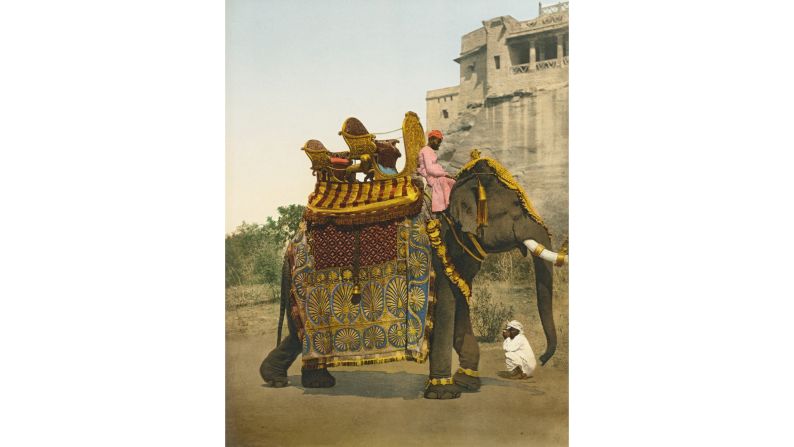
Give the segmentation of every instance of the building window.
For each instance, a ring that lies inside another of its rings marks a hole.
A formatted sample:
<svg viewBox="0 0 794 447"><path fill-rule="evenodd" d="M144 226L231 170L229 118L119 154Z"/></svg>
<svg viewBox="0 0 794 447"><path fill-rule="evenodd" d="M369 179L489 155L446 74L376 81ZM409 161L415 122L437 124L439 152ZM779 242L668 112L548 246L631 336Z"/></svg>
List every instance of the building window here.
<svg viewBox="0 0 794 447"><path fill-rule="evenodd" d="M443 118L447 119L449 117L448 115L448 111L445 109L446 110L442 110L442 112Z"/></svg>
<svg viewBox="0 0 794 447"><path fill-rule="evenodd" d="M500 68L500 56L496 55L498 56L494 56L494 59L495 67L498 71Z"/></svg>

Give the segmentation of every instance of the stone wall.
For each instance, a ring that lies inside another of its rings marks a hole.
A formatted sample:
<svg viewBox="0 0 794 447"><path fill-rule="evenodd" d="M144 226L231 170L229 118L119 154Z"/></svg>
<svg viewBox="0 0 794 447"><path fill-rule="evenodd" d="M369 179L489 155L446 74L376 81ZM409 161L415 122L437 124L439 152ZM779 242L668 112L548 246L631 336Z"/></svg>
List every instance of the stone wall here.
<svg viewBox="0 0 794 447"><path fill-rule="evenodd" d="M428 93L426 99L427 108L426 115L427 130L435 129L444 130L457 118L461 101L458 92L459 88L456 86L430 91ZM463 108L466 108L464 103ZM446 111L446 116L443 112Z"/></svg>
<svg viewBox="0 0 794 447"><path fill-rule="evenodd" d="M446 135L439 156L440 161L453 173L469 160L469 153L474 148L480 149L484 155L496 159L509 169L528 193L530 199L553 233L554 249L568 236L568 66L567 47L567 3L550 6L536 19L520 22L507 15L483 21L480 28L461 37L461 55L454 60L460 64L460 84L454 87L429 91L427 95L427 130L439 129ZM544 63L544 48L551 44L560 55ZM497 69L496 56L500 61Z"/></svg>
<svg viewBox="0 0 794 447"><path fill-rule="evenodd" d="M471 102L480 102L485 98L486 90L488 84L486 51L484 49L460 58L460 82L459 86L460 98L463 109Z"/></svg>
<svg viewBox="0 0 794 447"><path fill-rule="evenodd" d="M553 234L554 249L568 236L568 83L545 89L538 89L490 99L480 106L466 108L446 129L445 138L439 153L439 159L451 172L455 172L469 160L469 153L474 148L480 149L484 156L492 157L507 167L525 189L536 208L546 222Z"/></svg>
<svg viewBox="0 0 794 447"><path fill-rule="evenodd" d="M482 27L478 29L468 33L461 38L461 54L468 52L480 46L485 45L485 38L486 40L485 31Z"/></svg>

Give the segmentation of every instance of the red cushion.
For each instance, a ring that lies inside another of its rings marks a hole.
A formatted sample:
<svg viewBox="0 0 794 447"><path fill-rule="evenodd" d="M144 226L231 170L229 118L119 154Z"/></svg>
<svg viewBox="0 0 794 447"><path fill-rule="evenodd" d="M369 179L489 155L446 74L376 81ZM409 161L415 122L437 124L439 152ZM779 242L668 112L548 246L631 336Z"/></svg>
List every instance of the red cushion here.
<svg viewBox="0 0 794 447"><path fill-rule="evenodd" d="M347 165L351 164L351 161L347 159L338 157L330 157L330 160L332 164L337 164L347 166Z"/></svg>

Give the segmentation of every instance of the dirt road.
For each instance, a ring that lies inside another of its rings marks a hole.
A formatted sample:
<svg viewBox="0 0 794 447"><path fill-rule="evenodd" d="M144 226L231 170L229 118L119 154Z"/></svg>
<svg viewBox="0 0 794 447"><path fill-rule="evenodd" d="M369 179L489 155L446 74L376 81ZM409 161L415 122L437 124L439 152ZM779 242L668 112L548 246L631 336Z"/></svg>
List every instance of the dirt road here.
<svg viewBox="0 0 794 447"><path fill-rule="evenodd" d="M330 370L338 384L331 389L304 389L300 384L300 357L289 371L290 387L278 389L265 387L258 373L259 363L274 345L275 337L272 333L256 336L230 335L227 340L227 446L409 446L432 445L465 446L559 446L568 444L568 376L566 368L542 366L529 381L513 381L500 378L495 373L503 367L501 343L481 344L481 373L483 385L479 393L465 393L460 399L448 401L427 400L421 396L429 365L403 361L380 365L334 368Z"/></svg>

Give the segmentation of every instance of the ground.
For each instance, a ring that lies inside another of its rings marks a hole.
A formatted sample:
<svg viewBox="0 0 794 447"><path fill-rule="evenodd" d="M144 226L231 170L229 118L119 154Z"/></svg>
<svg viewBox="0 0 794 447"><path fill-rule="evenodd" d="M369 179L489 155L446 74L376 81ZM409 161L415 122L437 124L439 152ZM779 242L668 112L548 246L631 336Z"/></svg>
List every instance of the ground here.
<svg viewBox="0 0 794 447"><path fill-rule="evenodd" d="M300 357L289 371L290 387L277 389L265 387L258 371L261 361L275 345L278 303L270 302L249 306L227 307L227 390L227 446L414 446L427 445L482 446L563 446L568 444L568 399L567 318L558 322L558 332L563 332L558 354L544 367L539 367L531 380L518 381L499 378L496 373L505 367L501 343L481 343L481 376L483 385L479 392L463 394L460 399L448 401L427 400L421 397L429 365L405 361L379 365L331 368L338 384L330 389L305 389L300 384ZM510 298L506 301L515 306L515 317L524 322L528 337L538 356L545 346L533 299ZM500 296L515 297L526 296L527 291L514 285L511 290L501 290L497 284L494 289ZM567 287L564 287L564 306L558 306L559 317L567 317Z"/></svg>

